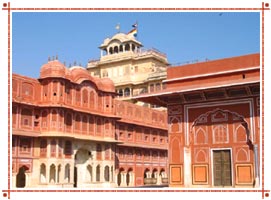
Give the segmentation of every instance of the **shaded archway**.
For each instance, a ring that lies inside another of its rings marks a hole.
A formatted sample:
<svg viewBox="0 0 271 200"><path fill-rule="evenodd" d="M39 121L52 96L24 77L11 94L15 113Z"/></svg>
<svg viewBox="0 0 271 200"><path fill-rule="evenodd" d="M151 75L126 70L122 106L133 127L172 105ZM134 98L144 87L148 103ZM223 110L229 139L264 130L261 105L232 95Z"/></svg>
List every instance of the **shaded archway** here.
<svg viewBox="0 0 271 200"><path fill-rule="evenodd" d="M90 178L92 175L92 174L90 175L92 168L88 167L88 161L92 158L91 156L91 152L88 150L84 148L80 148L76 153L74 159L75 159L74 166L74 187L82 187L82 184L86 181L86 177L88 182L90 182ZM87 178L87 176L88 176L90 177Z"/></svg>
<svg viewBox="0 0 271 200"><path fill-rule="evenodd" d="M146 185L152 183L150 182L151 180L150 171L147 167L144 171L144 184Z"/></svg>
<svg viewBox="0 0 271 200"><path fill-rule="evenodd" d="M119 171L117 178L117 182L118 186L120 186L122 182L122 174L124 171L124 169L122 168L120 168Z"/></svg>
<svg viewBox="0 0 271 200"><path fill-rule="evenodd" d="M133 170L130 168L129 168L126 175L126 182L127 186L131 186L132 182L131 184L132 178L132 174Z"/></svg>
<svg viewBox="0 0 271 200"><path fill-rule="evenodd" d="M46 166L43 162L43 164L41 164L40 169L40 183L46 183Z"/></svg>
<svg viewBox="0 0 271 200"><path fill-rule="evenodd" d="M104 180L107 182L111 181L110 180L110 171L109 173L110 169L109 171L109 166L105 166L104 171Z"/></svg>
<svg viewBox="0 0 271 200"><path fill-rule="evenodd" d="M29 169L28 167L24 165L25 166L20 167L19 170L18 174L16 176L16 187L20 188L24 188L26 184L26 177L25 172Z"/></svg>

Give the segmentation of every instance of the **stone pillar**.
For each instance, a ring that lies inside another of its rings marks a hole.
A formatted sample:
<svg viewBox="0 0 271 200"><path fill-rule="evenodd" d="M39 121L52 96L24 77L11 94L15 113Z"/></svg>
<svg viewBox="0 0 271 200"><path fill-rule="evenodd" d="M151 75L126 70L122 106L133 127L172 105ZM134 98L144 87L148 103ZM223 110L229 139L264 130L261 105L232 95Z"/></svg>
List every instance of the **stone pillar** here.
<svg viewBox="0 0 271 200"><path fill-rule="evenodd" d="M118 187L118 174L116 172L115 176L115 180L114 182Z"/></svg>
<svg viewBox="0 0 271 200"><path fill-rule="evenodd" d="M162 179L161 175L158 175L157 178L157 185L161 185L162 183Z"/></svg>
<svg viewBox="0 0 271 200"><path fill-rule="evenodd" d="M122 187L126 187L126 173L125 172L121 172L121 182L120 186Z"/></svg>
<svg viewBox="0 0 271 200"><path fill-rule="evenodd" d="M92 165L92 182L96 182L96 166L94 165Z"/></svg>
<svg viewBox="0 0 271 200"><path fill-rule="evenodd" d="M48 162L45 164L47 164L46 167L46 183L50 183L50 166Z"/></svg>
<svg viewBox="0 0 271 200"><path fill-rule="evenodd" d="M69 177L70 175L69 183L74 183L74 171L75 163L73 162L68 164L70 164L70 170L69 173L70 171Z"/></svg>
<svg viewBox="0 0 271 200"><path fill-rule="evenodd" d="M134 173L132 172L130 172L130 181L129 186L134 186L135 185L134 182Z"/></svg>
<svg viewBox="0 0 271 200"><path fill-rule="evenodd" d="M192 176L191 169L191 149L188 147L184 147L184 161L185 159L183 171L184 177L184 183L185 187L190 187L191 185Z"/></svg>
<svg viewBox="0 0 271 200"><path fill-rule="evenodd" d="M55 173L54 178L55 176L54 184L58 183L57 182L57 176L58 178L57 170L57 166L55 166Z"/></svg>
<svg viewBox="0 0 271 200"><path fill-rule="evenodd" d="M255 186L253 187L259 187L260 185L259 171L258 160L258 146L256 143L254 146L254 154L255 170Z"/></svg>
<svg viewBox="0 0 271 200"><path fill-rule="evenodd" d="M101 183L105 182L104 175L104 165L100 165L100 182L103 182Z"/></svg>

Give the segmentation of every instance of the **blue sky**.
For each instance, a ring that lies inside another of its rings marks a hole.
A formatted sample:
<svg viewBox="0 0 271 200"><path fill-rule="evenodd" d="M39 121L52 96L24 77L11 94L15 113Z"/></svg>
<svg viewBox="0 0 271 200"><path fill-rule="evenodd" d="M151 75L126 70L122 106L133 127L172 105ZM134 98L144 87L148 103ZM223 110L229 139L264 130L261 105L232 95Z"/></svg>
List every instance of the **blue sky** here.
<svg viewBox="0 0 271 200"><path fill-rule="evenodd" d="M203 61L207 58L211 60L260 52L260 12L141 12L12 12L12 72L36 78L39 78L40 67L47 62L49 56L54 56L57 54L60 61L66 62L67 66L75 61L85 67L89 59L98 59L100 55L100 51L98 48L106 37L111 37L118 32L115 28L116 24L120 23L121 32L128 33L132 28L132 24L138 21L138 35L137 39L144 45L144 48L155 48L167 54L168 60L171 64L176 65L183 62L195 60Z"/></svg>

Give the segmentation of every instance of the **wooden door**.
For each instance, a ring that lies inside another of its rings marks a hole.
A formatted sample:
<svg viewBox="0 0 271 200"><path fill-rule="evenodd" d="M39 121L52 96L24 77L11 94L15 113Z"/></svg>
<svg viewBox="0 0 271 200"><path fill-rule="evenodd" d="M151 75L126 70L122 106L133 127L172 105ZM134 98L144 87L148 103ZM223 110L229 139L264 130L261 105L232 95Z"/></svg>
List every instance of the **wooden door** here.
<svg viewBox="0 0 271 200"><path fill-rule="evenodd" d="M224 187L225 186L230 186L232 185L232 181L231 162L231 157L230 150L214 150L213 153L213 166L214 186L220 186Z"/></svg>

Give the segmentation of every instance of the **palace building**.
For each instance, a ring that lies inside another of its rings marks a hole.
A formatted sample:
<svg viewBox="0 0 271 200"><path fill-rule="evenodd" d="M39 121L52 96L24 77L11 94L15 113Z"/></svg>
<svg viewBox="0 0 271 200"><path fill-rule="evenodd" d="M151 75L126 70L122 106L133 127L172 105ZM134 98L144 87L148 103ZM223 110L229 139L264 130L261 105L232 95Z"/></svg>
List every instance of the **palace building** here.
<svg viewBox="0 0 271 200"><path fill-rule="evenodd" d="M138 102L134 99L132 97L137 95L162 90L166 86L161 82L166 79L166 68L169 64L167 60L167 55L153 48L149 49L142 49L143 45L131 34L117 33L111 38L106 38L102 44L100 45L101 55L100 59L96 60L90 60L88 63L87 68L92 76L103 78L104 77L110 78L114 83L117 93L119 94L117 98L127 101L150 107L150 105L144 105L142 102Z"/></svg>
<svg viewBox="0 0 271 200"><path fill-rule="evenodd" d="M167 113L140 106L128 102L116 100L116 91L113 81L106 77L98 78L90 75L86 69L78 66L67 68L59 60L52 59L40 68L40 77L36 79L16 74L12 74L12 187L41 188L71 188L128 187L148 185L159 185L167 183L167 173L168 169L167 160L168 137L167 132ZM135 41L133 45L141 46Z"/></svg>
<svg viewBox="0 0 271 200"><path fill-rule="evenodd" d="M163 82L167 84L167 89L156 93L144 94L134 97L138 100L157 105L167 106L168 110L169 142L169 187L255 187L259 186L260 146L260 112L261 108L260 91L260 54L246 55L173 67L167 68L167 79Z"/></svg>

